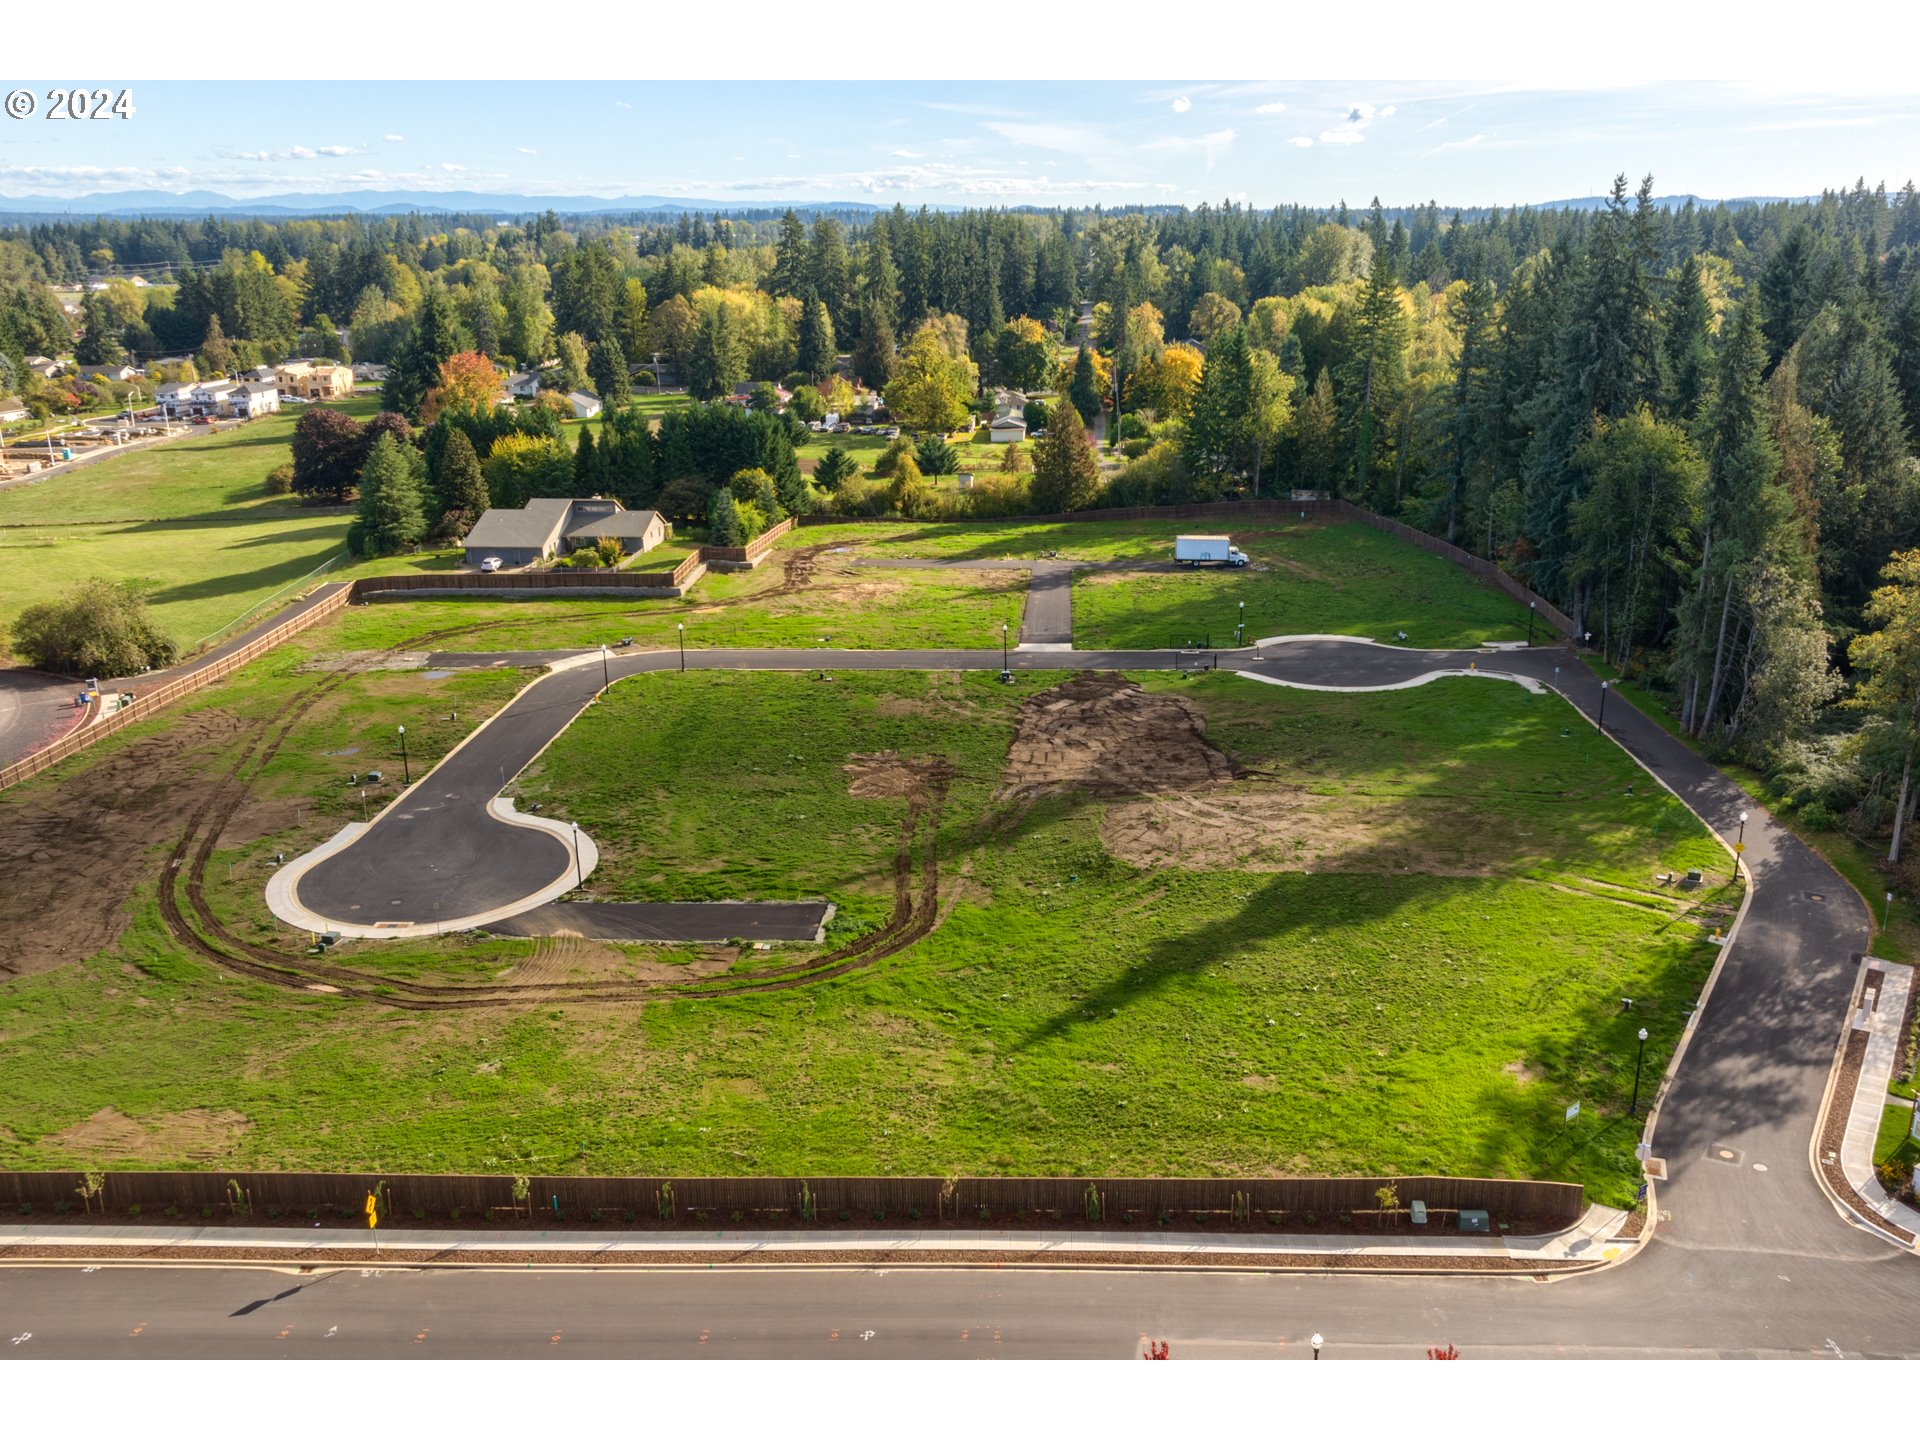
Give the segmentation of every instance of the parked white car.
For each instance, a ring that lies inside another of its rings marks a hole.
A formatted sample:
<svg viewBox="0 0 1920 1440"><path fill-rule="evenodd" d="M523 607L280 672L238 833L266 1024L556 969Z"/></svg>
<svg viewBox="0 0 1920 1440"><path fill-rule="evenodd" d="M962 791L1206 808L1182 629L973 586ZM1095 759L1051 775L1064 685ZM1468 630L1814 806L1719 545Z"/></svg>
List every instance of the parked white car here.
<svg viewBox="0 0 1920 1440"><path fill-rule="evenodd" d="M502 558L495 556L490 556L483 559L480 564L480 570L487 573L496 572L502 569L503 563Z"/></svg>

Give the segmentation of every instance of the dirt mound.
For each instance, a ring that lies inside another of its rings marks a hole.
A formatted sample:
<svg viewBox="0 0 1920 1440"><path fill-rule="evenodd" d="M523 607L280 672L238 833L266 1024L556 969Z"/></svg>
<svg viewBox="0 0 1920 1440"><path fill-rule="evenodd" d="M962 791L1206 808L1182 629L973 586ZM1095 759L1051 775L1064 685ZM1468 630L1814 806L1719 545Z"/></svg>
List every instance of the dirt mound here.
<svg viewBox="0 0 1920 1440"><path fill-rule="evenodd" d="M197 1109L159 1115L147 1120L135 1120L110 1106L50 1137L50 1143L86 1159L110 1160L137 1157L152 1164L164 1160L216 1161L226 1156L251 1125L246 1116L234 1111Z"/></svg>
<svg viewBox="0 0 1920 1440"><path fill-rule="evenodd" d="M1085 673L1039 694L1021 705L998 799L1073 788L1099 795L1124 796L1205 789L1237 778L1233 763L1206 740L1204 715L1183 696L1146 693L1138 684L1114 673Z"/></svg>
<svg viewBox="0 0 1920 1440"><path fill-rule="evenodd" d="M859 798L904 799L917 806L944 792L944 788L957 772L952 764L942 757L906 757L892 751L853 756L842 768L849 774L848 793Z"/></svg>

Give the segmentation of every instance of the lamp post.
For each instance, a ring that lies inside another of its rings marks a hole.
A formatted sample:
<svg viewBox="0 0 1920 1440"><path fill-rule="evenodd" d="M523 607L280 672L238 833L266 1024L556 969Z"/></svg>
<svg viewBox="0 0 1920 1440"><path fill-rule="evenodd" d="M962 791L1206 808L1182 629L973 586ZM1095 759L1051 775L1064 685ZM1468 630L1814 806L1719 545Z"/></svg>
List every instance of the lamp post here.
<svg viewBox="0 0 1920 1440"><path fill-rule="evenodd" d="M607 645L603 643L600 648L603 664L603 684L602 691L603 695L610 686L609 653Z"/></svg>
<svg viewBox="0 0 1920 1440"><path fill-rule="evenodd" d="M1644 1056L1644 1047L1648 1037L1648 1031L1643 1027L1637 1031L1638 1046L1633 1094L1629 1110L1629 1116L1637 1114L1637 1103L1641 1077L1641 1069Z"/></svg>
<svg viewBox="0 0 1920 1440"><path fill-rule="evenodd" d="M685 672L685 661L684 622L677 622L678 637L681 673Z"/></svg>
<svg viewBox="0 0 1920 1440"><path fill-rule="evenodd" d="M405 725L398 725L398 733L402 750L404 783L410 785L410 768L407 755L406 736L406 729Z"/></svg>
<svg viewBox="0 0 1920 1440"><path fill-rule="evenodd" d="M1002 683L1011 683L1011 678L1008 654L1009 636L1010 627L1008 622L1003 621L1002 632L1003 663L1001 677Z"/></svg>
<svg viewBox="0 0 1920 1440"><path fill-rule="evenodd" d="M579 826L577 821L572 821L571 827L572 846L576 872L576 888L583 884L583 876L578 845L579 833Z"/></svg>
<svg viewBox="0 0 1920 1440"><path fill-rule="evenodd" d="M1609 682L1602 680L1600 687L1601 695L1596 724L1596 732L1604 735L1604 712L1609 686Z"/></svg>
<svg viewBox="0 0 1920 1440"><path fill-rule="evenodd" d="M1529 630L1527 643L1530 648L1534 641L1535 623L1537 612L1537 601L1529 601Z"/></svg>
<svg viewBox="0 0 1920 1440"><path fill-rule="evenodd" d="M1885 904L1883 912L1883 919L1882 930L1888 929L1890 923L1890 910L1893 892L1889 889L1885 894Z"/></svg>
<svg viewBox="0 0 1920 1440"><path fill-rule="evenodd" d="M1238 604L1238 622L1236 626L1236 645L1244 645L1244 638L1245 622L1244 618L1245 602L1241 600Z"/></svg>
<svg viewBox="0 0 1920 1440"><path fill-rule="evenodd" d="M1736 849L1737 853L1744 851L1744 829L1748 819L1748 812L1744 810L1739 813L1739 830L1736 842Z"/></svg>
<svg viewBox="0 0 1920 1440"><path fill-rule="evenodd" d="M1310 1338L1310 1343L1313 1353L1313 1358L1316 1362L1320 1357L1322 1347L1324 1343L1324 1337L1316 1331Z"/></svg>

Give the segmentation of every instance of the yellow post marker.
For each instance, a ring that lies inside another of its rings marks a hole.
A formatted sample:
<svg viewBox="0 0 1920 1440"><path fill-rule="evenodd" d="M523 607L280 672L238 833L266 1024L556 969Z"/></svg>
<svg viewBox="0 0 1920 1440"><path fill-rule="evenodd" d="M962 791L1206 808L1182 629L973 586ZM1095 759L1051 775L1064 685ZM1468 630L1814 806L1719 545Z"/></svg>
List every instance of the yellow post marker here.
<svg viewBox="0 0 1920 1440"><path fill-rule="evenodd" d="M1744 842L1736 843L1734 850L1737 856L1744 853Z"/></svg>
<svg viewBox="0 0 1920 1440"><path fill-rule="evenodd" d="M372 1229L377 1227L378 1221L378 1208L375 1196L370 1191L366 1197L364 1208L368 1227Z"/></svg>

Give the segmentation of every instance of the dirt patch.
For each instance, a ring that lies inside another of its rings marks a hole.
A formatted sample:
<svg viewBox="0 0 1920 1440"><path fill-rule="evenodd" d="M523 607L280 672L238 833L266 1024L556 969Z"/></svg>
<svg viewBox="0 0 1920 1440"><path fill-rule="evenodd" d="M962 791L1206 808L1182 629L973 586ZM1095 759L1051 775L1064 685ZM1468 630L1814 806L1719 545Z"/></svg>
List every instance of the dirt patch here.
<svg viewBox="0 0 1920 1440"><path fill-rule="evenodd" d="M1515 1079L1517 1084L1524 1087L1533 1083L1541 1078L1541 1072L1529 1066L1525 1062L1516 1060L1503 1066L1501 1071Z"/></svg>
<svg viewBox="0 0 1920 1440"><path fill-rule="evenodd" d="M252 1123L236 1111L196 1109L159 1115L147 1120L136 1120L110 1106L50 1137L50 1142L78 1156L103 1160L138 1158L149 1163L178 1160L215 1161L227 1156Z"/></svg>
<svg viewBox="0 0 1920 1440"><path fill-rule="evenodd" d="M37 973L90 956L114 941L125 925L124 903L136 885L157 868L150 848L171 844L205 793L210 748L239 734L247 723L231 713L211 709L170 717L166 727L91 762L84 773L63 784L0 796L0 919L0 980Z"/></svg>
<svg viewBox="0 0 1920 1440"><path fill-rule="evenodd" d="M564 986L581 982L637 980L666 983L729 973L737 960L736 950L717 946L714 956L682 965L636 959L613 945L565 933L536 941L533 955L496 974L494 981L527 986Z"/></svg>
<svg viewBox="0 0 1920 1440"><path fill-rule="evenodd" d="M852 756L842 768L849 776L848 793L858 798L904 799L917 806L926 804L957 773L954 766L943 757L907 757L891 751Z"/></svg>
<svg viewBox="0 0 1920 1440"><path fill-rule="evenodd" d="M1205 716L1183 696L1150 693L1120 674L1095 672L1081 675L1026 700L1017 712L1015 733L997 798L1006 799L1073 789L1097 795L1128 796L1208 789L1235 779L1237 772L1229 758L1205 740Z"/></svg>
<svg viewBox="0 0 1920 1440"><path fill-rule="evenodd" d="M423 668L430 651L390 651L352 650L319 654L300 665L295 673L364 673L389 670L411 670Z"/></svg>
<svg viewBox="0 0 1920 1440"><path fill-rule="evenodd" d="M1375 803L1349 796L1328 797L1277 784L1261 782L1213 792L1136 797L1109 803L1102 818L1101 835L1108 852L1140 868L1232 868L1255 872L1415 873L1473 878L1495 874L1522 854L1496 826L1469 825L1449 806L1411 798Z"/></svg>

